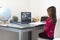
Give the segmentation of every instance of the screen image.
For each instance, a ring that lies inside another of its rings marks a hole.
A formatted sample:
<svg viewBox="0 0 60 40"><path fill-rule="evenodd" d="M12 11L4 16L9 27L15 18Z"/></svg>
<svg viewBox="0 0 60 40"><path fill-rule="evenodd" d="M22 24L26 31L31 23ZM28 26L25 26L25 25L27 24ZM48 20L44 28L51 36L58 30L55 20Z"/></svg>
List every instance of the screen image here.
<svg viewBox="0 0 60 40"><path fill-rule="evenodd" d="M31 12L21 12L21 23L30 23L31 21Z"/></svg>

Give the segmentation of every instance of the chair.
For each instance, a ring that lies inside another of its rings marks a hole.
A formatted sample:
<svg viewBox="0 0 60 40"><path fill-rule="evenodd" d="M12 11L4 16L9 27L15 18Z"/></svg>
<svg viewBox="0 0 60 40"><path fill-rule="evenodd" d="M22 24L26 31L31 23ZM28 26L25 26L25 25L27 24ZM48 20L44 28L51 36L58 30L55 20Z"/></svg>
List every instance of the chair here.
<svg viewBox="0 0 60 40"><path fill-rule="evenodd" d="M40 37L36 40L50 40L48 39L40 38Z"/></svg>
<svg viewBox="0 0 60 40"><path fill-rule="evenodd" d="M48 39L40 38L40 37L36 40L54 40L52 39Z"/></svg>
<svg viewBox="0 0 60 40"><path fill-rule="evenodd" d="M57 38L60 38L60 19L58 19L56 25L54 33L54 40Z"/></svg>
<svg viewBox="0 0 60 40"><path fill-rule="evenodd" d="M40 37L36 40L53 40L53 39L42 37L43 38ZM40 35L42 35L41 33ZM44 35L43 34L43 36L44 36Z"/></svg>

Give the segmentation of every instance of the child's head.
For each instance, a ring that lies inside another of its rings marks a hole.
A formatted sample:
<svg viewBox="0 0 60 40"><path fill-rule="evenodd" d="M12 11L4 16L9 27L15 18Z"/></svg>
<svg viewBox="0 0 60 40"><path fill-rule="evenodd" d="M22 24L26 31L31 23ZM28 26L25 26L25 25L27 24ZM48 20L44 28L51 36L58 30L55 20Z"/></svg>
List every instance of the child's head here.
<svg viewBox="0 0 60 40"><path fill-rule="evenodd" d="M52 6L47 9L47 10L49 17L55 17L56 15L56 8L53 6Z"/></svg>
<svg viewBox="0 0 60 40"><path fill-rule="evenodd" d="M56 23L56 8L53 6L52 6L47 9L47 10L49 17L51 17L54 23Z"/></svg>

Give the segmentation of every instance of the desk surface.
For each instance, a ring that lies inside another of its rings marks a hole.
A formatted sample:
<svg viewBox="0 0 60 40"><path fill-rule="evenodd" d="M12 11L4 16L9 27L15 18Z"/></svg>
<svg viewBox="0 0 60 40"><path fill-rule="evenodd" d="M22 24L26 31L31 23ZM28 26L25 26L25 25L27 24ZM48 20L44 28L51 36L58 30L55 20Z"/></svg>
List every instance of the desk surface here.
<svg viewBox="0 0 60 40"><path fill-rule="evenodd" d="M25 24L19 24L21 25L13 24L9 24L6 26L0 26L3 27L14 28L18 29L22 29L33 28L37 26L45 25L45 23L43 22L31 22L33 23Z"/></svg>

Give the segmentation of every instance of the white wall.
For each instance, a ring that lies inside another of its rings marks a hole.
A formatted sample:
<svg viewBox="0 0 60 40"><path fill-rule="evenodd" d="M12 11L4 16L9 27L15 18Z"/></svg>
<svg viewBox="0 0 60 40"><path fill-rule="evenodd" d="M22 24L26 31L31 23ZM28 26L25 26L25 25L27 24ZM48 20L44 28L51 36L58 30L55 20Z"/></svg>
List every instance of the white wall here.
<svg viewBox="0 0 60 40"><path fill-rule="evenodd" d="M33 17L37 17L36 16L40 17L44 15L48 15L46 13L46 6L45 8L46 2L45 1L47 0L31 0L31 9Z"/></svg>
<svg viewBox="0 0 60 40"><path fill-rule="evenodd" d="M59 7L60 1L58 0L0 0L0 6L3 5L9 7L11 11L12 15L15 15L19 17L20 20L20 13L23 11L31 11L32 13L32 17L40 17L44 15L48 16L47 15L47 8L50 6L55 6L57 9L57 13L59 17L60 9L59 10L60 5Z"/></svg>
<svg viewBox="0 0 60 40"><path fill-rule="evenodd" d="M34 16L40 16L47 15L47 8L51 6L55 6L57 10L57 14L59 18L60 8L60 4L59 6L60 2L59 0L31 0L31 10Z"/></svg>
<svg viewBox="0 0 60 40"><path fill-rule="evenodd" d="M30 4L29 6L30 2L29 0L0 0L0 6L6 6L10 8L12 16L14 15L19 17L20 20L20 13L23 11L30 11L29 7L30 9Z"/></svg>

